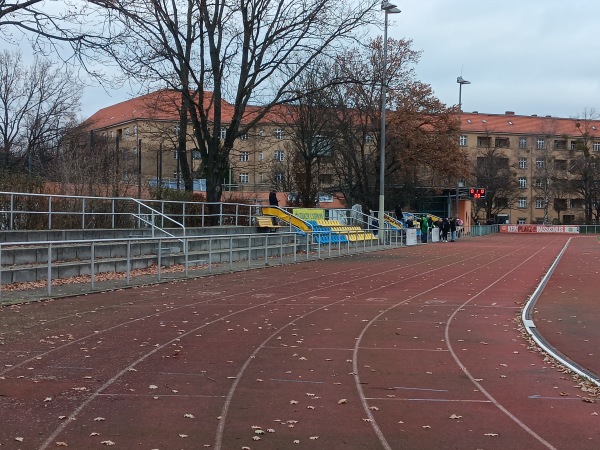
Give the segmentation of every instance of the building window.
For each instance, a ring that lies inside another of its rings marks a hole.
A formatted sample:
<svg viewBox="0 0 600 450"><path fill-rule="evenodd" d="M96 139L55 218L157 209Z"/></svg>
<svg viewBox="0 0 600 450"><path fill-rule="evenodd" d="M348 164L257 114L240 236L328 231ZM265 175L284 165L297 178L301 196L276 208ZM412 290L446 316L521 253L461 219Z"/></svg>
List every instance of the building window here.
<svg viewBox="0 0 600 450"><path fill-rule="evenodd" d="M535 208L538 209L543 209L545 203L543 198L539 197L535 199Z"/></svg>
<svg viewBox="0 0 600 450"><path fill-rule="evenodd" d="M554 140L554 148L558 150L565 150L566 148L566 141L564 140Z"/></svg>
<svg viewBox="0 0 600 450"><path fill-rule="evenodd" d="M249 181L249 174L247 173L240 173L239 178L241 184L247 184Z"/></svg>
<svg viewBox="0 0 600 450"><path fill-rule="evenodd" d="M510 144L509 138L495 138L495 147L500 148L509 148Z"/></svg>
<svg viewBox="0 0 600 450"><path fill-rule="evenodd" d="M520 158L519 159L519 168L522 169L527 169L527 158L522 157Z"/></svg>
<svg viewBox="0 0 600 450"><path fill-rule="evenodd" d="M528 139L524 137L520 137L522 138L519 138L519 148L522 149L526 149L528 146Z"/></svg>
<svg viewBox="0 0 600 450"><path fill-rule="evenodd" d="M583 206L583 200L581 199L570 199L569 204L569 208L573 209L582 208Z"/></svg>
<svg viewBox="0 0 600 450"><path fill-rule="evenodd" d="M130 129L129 127L125 127L124 132L126 138L128 138L130 135Z"/></svg>
<svg viewBox="0 0 600 450"><path fill-rule="evenodd" d="M504 209L508 208L508 199L504 197L498 197L494 199L494 203L495 207L500 209Z"/></svg>
<svg viewBox="0 0 600 450"><path fill-rule="evenodd" d="M278 183L282 183L284 181L284 177L283 173L277 173L275 176L275 182Z"/></svg>
<svg viewBox="0 0 600 450"><path fill-rule="evenodd" d="M593 147L592 145L593 151L600 151L600 141L595 141L597 142L593 142Z"/></svg>
<svg viewBox="0 0 600 450"><path fill-rule="evenodd" d="M525 197L519 197L518 200L518 208L526 208L527 206L527 198Z"/></svg>
<svg viewBox="0 0 600 450"><path fill-rule="evenodd" d="M544 159L542 158L536 158L536 168L539 169L543 169L545 164Z"/></svg>
<svg viewBox="0 0 600 450"><path fill-rule="evenodd" d="M220 131L220 139L224 140L226 137L226 132L227 132L226 128L221 128Z"/></svg>
<svg viewBox="0 0 600 450"><path fill-rule="evenodd" d="M176 149L173 154L174 159L178 159L178 152Z"/></svg>
<svg viewBox="0 0 600 450"><path fill-rule="evenodd" d="M517 220L517 224L522 225L526 224L527 223L526 218L518 218Z"/></svg>
<svg viewBox="0 0 600 450"><path fill-rule="evenodd" d="M282 150L276 150L274 153L274 159L277 161L284 161L284 151Z"/></svg>
<svg viewBox="0 0 600 450"><path fill-rule="evenodd" d="M263 151L259 151L258 156L258 160L261 161L263 160L264 156Z"/></svg>
<svg viewBox="0 0 600 450"><path fill-rule="evenodd" d="M259 173L259 181L260 183L264 183L265 181L265 174L263 173Z"/></svg>
<svg viewBox="0 0 600 450"><path fill-rule="evenodd" d="M133 127L133 134L137 136L138 132L138 127L139 126L135 125Z"/></svg>
<svg viewBox="0 0 600 450"><path fill-rule="evenodd" d="M545 183L543 179L536 179L535 182L535 187L540 189L545 187Z"/></svg>
<svg viewBox="0 0 600 450"><path fill-rule="evenodd" d="M365 142L368 143L373 143L374 141L374 136L371 134L366 134L365 137Z"/></svg>
<svg viewBox="0 0 600 450"><path fill-rule="evenodd" d="M463 147L467 146L467 136L465 135L460 135L459 140L459 146Z"/></svg>
<svg viewBox="0 0 600 450"><path fill-rule="evenodd" d="M282 140L284 137L284 131L281 129L276 129L274 133L275 138L279 140Z"/></svg>
<svg viewBox="0 0 600 450"><path fill-rule="evenodd" d="M245 151L241 151L239 155L239 161L242 162L248 162L249 160L249 152Z"/></svg>
<svg viewBox="0 0 600 450"><path fill-rule="evenodd" d="M240 135L240 140L244 141L248 140L249 136L248 137L248 133L243 133L245 134Z"/></svg>
<svg viewBox="0 0 600 450"><path fill-rule="evenodd" d="M561 171L566 171L567 169L567 161L565 160L555 160L554 163L555 169Z"/></svg>
<svg viewBox="0 0 600 450"><path fill-rule="evenodd" d="M544 149L545 147L545 140L542 138L538 138L536 141L536 148L539 149Z"/></svg>
<svg viewBox="0 0 600 450"><path fill-rule="evenodd" d="M574 141L570 141L570 149L572 150L576 150L577 148L577 141L573 140Z"/></svg>
<svg viewBox="0 0 600 450"><path fill-rule="evenodd" d="M491 145L491 137L484 136L481 136L477 137L477 147L482 147L489 148Z"/></svg>
<svg viewBox="0 0 600 450"><path fill-rule="evenodd" d="M527 188L527 178L525 177L520 177L519 176L518 181L519 188L523 189Z"/></svg>

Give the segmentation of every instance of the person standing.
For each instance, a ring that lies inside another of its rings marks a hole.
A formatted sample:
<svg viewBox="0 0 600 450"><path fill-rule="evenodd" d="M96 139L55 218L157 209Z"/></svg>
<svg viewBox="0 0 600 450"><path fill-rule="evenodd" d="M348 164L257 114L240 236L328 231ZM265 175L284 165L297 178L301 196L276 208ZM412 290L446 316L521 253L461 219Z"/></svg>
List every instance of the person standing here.
<svg viewBox="0 0 600 450"><path fill-rule="evenodd" d="M278 206L279 202L277 195L275 190L271 190L269 194L269 205L272 206Z"/></svg>
<svg viewBox="0 0 600 450"><path fill-rule="evenodd" d="M443 242L447 242L448 237L448 233L450 229L450 225L447 217L442 220L442 240Z"/></svg>
<svg viewBox="0 0 600 450"><path fill-rule="evenodd" d="M422 243L427 243L428 235L428 221L426 217L423 217L421 221L421 237Z"/></svg>
<svg viewBox="0 0 600 450"><path fill-rule="evenodd" d="M451 218L450 223L451 241L449 242L455 242L456 238L457 225L457 221L456 218Z"/></svg>
<svg viewBox="0 0 600 450"><path fill-rule="evenodd" d="M395 213L397 221L404 225L404 216L400 205L396 205L395 209Z"/></svg>

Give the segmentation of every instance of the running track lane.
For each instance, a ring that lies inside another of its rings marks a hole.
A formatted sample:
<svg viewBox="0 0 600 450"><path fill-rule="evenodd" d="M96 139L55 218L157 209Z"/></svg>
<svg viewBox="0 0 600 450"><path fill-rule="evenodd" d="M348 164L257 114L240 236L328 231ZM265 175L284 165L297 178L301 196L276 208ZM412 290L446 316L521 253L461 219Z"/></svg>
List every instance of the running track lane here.
<svg viewBox="0 0 600 450"><path fill-rule="evenodd" d="M63 441L73 448L102 448L110 441L117 448L290 448L296 440L302 448L572 448L597 448L596 406L580 400L571 380L544 363L538 353L528 349L517 328L518 309L566 242L561 236L496 236L448 244L430 245L354 257L205 278L191 282L144 288L0 309L1 325L0 409L3 420L0 442L8 448L52 448ZM253 441L254 425L266 430L260 441Z"/></svg>

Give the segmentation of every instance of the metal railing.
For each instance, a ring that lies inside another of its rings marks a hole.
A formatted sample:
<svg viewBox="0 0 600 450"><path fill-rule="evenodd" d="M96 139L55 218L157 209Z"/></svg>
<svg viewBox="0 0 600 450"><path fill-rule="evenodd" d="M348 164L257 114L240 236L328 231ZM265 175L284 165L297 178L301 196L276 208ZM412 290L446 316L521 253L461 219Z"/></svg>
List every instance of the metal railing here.
<svg viewBox="0 0 600 450"><path fill-rule="evenodd" d="M13 289L15 282L33 283L36 289L44 291L45 296L67 294L73 290L78 294L82 292L82 286L87 286L87 291L99 290L100 284L109 284L111 289L138 284L148 284L170 279L195 277L222 271L240 270L252 267L296 262L300 260L315 260L389 248L402 245L402 236L397 233L390 235L386 246L376 240L353 242L330 242L326 244L315 244L311 234L301 235L295 232L279 232L274 233L170 237L156 237L120 239L62 240L28 242L0 243L0 301L19 289L19 295L27 295L25 288ZM55 283L70 277L78 277L79 283ZM23 263L28 253L35 260ZM82 285L80 277L87 277L87 281Z"/></svg>

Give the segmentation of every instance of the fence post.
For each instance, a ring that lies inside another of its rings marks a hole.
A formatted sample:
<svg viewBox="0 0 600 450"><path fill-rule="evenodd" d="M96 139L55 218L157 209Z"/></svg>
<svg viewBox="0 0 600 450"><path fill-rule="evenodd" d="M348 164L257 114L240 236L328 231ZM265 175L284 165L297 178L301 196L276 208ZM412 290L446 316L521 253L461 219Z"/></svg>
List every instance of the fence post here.
<svg viewBox="0 0 600 450"><path fill-rule="evenodd" d="M85 198L83 198L82 201L82 229L85 229L85 209L86 205Z"/></svg>
<svg viewBox="0 0 600 450"><path fill-rule="evenodd" d="M13 220L14 222L14 195L15 194L11 193L10 198L10 222L9 229L12 230L14 229Z"/></svg>
<svg viewBox="0 0 600 450"><path fill-rule="evenodd" d="M91 285L91 289L94 290L95 288L95 276L94 269L95 249L95 242L92 241L91 245L90 264Z"/></svg>
<svg viewBox="0 0 600 450"><path fill-rule="evenodd" d="M126 283L129 287L131 280L131 239L127 239L127 252L126 273Z"/></svg>
<svg viewBox="0 0 600 450"><path fill-rule="evenodd" d="M51 285L52 281L51 272L51 257L52 243L48 244L47 267L47 292L48 296L51 296L51 290L52 292Z"/></svg>
<svg viewBox="0 0 600 450"><path fill-rule="evenodd" d="M48 229L51 230L52 228L52 196L48 197Z"/></svg>

